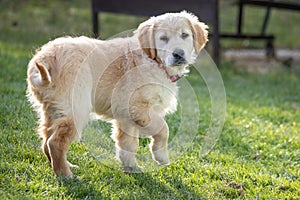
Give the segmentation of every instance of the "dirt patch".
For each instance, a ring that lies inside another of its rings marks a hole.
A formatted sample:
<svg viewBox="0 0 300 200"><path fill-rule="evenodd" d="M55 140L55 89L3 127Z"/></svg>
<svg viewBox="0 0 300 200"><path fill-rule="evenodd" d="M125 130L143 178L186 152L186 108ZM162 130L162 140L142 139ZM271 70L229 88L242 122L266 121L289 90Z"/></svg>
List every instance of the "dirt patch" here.
<svg viewBox="0 0 300 200"><path fill-rule="evenodd" d="M300 50L276 49L276 58L269 58L265 56L265 51L260 49L242 49L238 50L234 49L227 49L223 54L225 59L229 60L234 62L236 67L240 70L244 70L250 72L267 73L271 71L278 70L300 70Z"/></svg>

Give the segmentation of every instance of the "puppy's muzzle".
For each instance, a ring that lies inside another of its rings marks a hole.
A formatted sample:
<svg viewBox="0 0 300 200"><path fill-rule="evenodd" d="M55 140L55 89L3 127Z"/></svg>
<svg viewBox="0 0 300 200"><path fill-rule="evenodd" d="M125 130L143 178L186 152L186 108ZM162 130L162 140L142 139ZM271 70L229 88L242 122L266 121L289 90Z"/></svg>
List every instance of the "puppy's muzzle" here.
<svg viewBox="0 0 300 200"><path fill-rule="evenodd" d="M182 65L187 63L186 59L185 58L185 54L184 50L180 49L175 49L172 54L173 56L173 65L177 66Z"/></svg>

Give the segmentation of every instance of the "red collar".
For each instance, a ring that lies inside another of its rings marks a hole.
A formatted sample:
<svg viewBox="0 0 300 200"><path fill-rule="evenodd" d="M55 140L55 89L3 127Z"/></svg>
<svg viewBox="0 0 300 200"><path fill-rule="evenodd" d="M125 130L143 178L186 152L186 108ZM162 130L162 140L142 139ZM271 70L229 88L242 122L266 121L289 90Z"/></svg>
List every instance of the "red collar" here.
<svg viewBox="0 0 300 200"><path fill-rule="evenodd" d="M181 75L177 74L172 76L169 75L168 71L167 71L165 66L163 64L159 64L159 67L163 69L165 71L166 75L169 79L171 82L176 82L177 81L185 75Z"/></svg>
<svg viewBox="0 0 300 200"><path fill-rule="evenodd" d="M172 81L170 82L175 82L179 80L179 79L183 77L183 75L177 75L179 74L173 76L169 76L169 79Z"/></svg>

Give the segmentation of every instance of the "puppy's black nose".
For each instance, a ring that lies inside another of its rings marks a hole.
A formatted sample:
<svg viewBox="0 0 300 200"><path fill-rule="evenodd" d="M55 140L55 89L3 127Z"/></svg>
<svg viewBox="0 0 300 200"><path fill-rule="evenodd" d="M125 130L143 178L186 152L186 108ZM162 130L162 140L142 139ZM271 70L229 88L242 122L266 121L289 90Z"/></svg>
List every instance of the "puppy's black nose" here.
<svg viewBox="0 0 300 200"><path fill-rule="evenodd" d="M184 50L180 49L175 49L177 50L174 50L172 54L175 59L179 59L183 58L185 53Z"/></svg>
<svg viewBox="0 0 300 200"><path fill-rule="evenodd" d="M177 65L181 65L186 63L186 61L184 57L185 52L183 52L185 51L181 49L178 49L174 50L172 54L174 58L174 64Z"/></svg>

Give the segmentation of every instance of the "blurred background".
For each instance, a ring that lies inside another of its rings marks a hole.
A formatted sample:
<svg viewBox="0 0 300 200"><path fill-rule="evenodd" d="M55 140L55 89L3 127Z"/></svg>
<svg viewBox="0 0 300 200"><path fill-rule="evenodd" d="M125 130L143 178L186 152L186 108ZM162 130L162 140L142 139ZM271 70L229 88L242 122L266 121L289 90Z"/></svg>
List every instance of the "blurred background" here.
<svg viewBox="0 0 300 200"><path fill-rule="evenodd" d="M33 49L48 41L57 37L67 35L76 36L80 35L93 36L92 29L92 24L91 1L81 0L59 0L47 1L25 0L0 0L0 47L5 49L7 44L12 45L20 45L27 49ZM296 60L299 55L297 51L300 47L299 31L300 12L273 8L271 10L268 23L266 27L266 34L271 34L275 36L274 44L275 50L284 49L292 50L296 52L294 56L288 51L292 55L285 55L285 59L289 59ZM148 17L137 17L133 15L129 15L108 13L102 13L99 16L100 31L99 35L102 40L124 31L135 28L143 21ZM219 0L219 33L235 33L237 28L239 7L237 0ZM259 34L261 29L266 12L266 7L249 6L245 6L243 10L243 20L242 32L249 34ZM265 42L261 40L257 40L245 39L241 40L220 38L221 47L220 51L222 59L231 58L237 59L237 54L234 50L226 54L226 50L231 49L239 50L244 49L265 49ZM258 51L253 53L246 52L247 55L263 56L264 52ZM296 3L296 0L284 1L289 2ZM243 56L243 54L238 55Z"/></svg>

